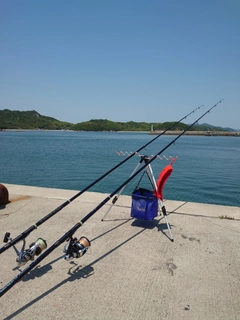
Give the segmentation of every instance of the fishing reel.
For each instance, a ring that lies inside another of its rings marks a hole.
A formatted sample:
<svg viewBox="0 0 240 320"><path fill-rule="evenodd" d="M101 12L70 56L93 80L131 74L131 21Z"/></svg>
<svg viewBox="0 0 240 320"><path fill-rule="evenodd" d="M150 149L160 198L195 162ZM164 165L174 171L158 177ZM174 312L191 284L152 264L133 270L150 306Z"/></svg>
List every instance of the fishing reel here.
<svg viewBox="0 0 240 320"><path fill-rule="evenodd" d="M79 239L79 240L76 238L69 238L65 246L63 252L66 253L65 257L65 260L69 261L73 259L74 258L79 258L83 256L91 245L90 241L85 237L84 236Z"/></svg>
<svg viewBox="0 0 240 320"><path fill-rule="evenodd" d="M23 239L23 244L21 249L19 252L15 245L13 245L13 247L18 257L17 256L16 263L17 261L19 267L24 265L25 264L30 260L32 260L33 261L35 256L37 256L41 254L43 250L47 248L47 244L45 240L41 238L38 238L36 241L31 244L30 245L28 249L25 249L26 241L27 240ZM4 238L4 242L7 242L12 240L10 237L10 233L6 233L5 237Z"/></svg>

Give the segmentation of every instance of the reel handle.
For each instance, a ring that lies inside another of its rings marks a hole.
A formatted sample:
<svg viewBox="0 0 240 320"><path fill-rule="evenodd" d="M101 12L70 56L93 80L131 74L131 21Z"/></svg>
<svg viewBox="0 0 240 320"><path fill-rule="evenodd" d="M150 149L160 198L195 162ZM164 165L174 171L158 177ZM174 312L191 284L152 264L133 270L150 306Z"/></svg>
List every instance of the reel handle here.
<svg viewBox="0 0 240 320"><path fill-rule="evenodd" d="M10 233L8 232L6 232L4 237L3 242L6 243L10 240Z"/></svg>

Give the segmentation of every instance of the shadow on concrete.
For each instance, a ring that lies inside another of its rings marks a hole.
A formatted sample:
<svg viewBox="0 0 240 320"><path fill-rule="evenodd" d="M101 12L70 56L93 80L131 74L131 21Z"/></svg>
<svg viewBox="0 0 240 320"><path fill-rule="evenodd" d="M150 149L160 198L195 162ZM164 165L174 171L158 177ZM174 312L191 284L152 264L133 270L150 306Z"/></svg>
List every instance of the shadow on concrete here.
<svg viewBox="0 0 240 320"><path fill-rule="evenodd" d="M188 203L189 202L185 202L170 212L168 212L168 215L173 214L171 213L176 213L176 211Z"/></svg>
<svg viewBox="0 0 240 320"><path fill-rule="evenodd" d="M64 258L65 255L63 255L61 256L47 264L43 266L38 265L32 270L27 274L26 275L26 276L22 278L22 281L25 282L30 280L34 280L35 278L39 278L44 274L45 274L51 270L52 270L52 265L61 259ZM21 271L20 268L19 270Z"/></svg>
<svg viewBox="0 0 240 320"><path fill-rule="evenodd" d="M52 270L52 265L63 258L64 258L65 254L61 256L45 265L44 266L38 265L22 278L22 281L25 282L30 280L34 280L35 278L39 278L43 275ZM132 219L128 219L122 223L110 229L96 237L91 240L91 244L94 240L95 241L101 237L115 230L120 227ZM17 266L12 270L19 270L19 272L22 272L21 268ZM72 263L73 263L73 261L69 262Z"/></svg>
<svg viewBox="0 0 240 320"><path fill-rule="evenodd" d="M160 218L162 219L156 220L158 219L150 220L137 220L137 219L133 221L132 226L147 229L152 229L157 228L159 232L160 232L170 240L172 241L172 240L169 236L169 235L164 231L169 229L168 228L167 223L160 223L163 218L164 220L164 217ZM173 225L172 224L171 226L169 222L169 227L172 229Z"/></svg>
<svg viewBox="0 0 240 320"><path fill-rule="evenodd" d="M94 270L93 265L94 265L111 254L118 249L123 246L130 241L146 230L147 229L142 229L132 236L121 243L104 254L98 258L88 265L82 268L73 261L69 262L73 265L68 271L68 273L69 277L56 285L33 300L28 303L24 306L5 318L3 319L6 320L12 319L17 316L29 307L50 294L68 282L76 281L77 280L86 279L90 276L94 274ZM44 274L46 270L50 270L48 265L55 262L60 259L62 258L60 257L47 265L37 269L37 275L35 275L36 269L32 271L29 279L34 279L35 277L39 277ZM73 268L76 267L75 269Z"/></svg>
<svg viewBox="0 0 240 320"><path fill-rule="evenodd" d="M4 319L12 319L31 306L40 300L59 288L66 283L70 281L74 281L78 280L85 279L94 274L94 270L93 266L100 261L105 258L124 245L136 237L143 232L148 229L152 229L156 228L171 240L164 230L168 230L167 224L163 223L159 224L159 223L164 217L163 215L160 219L156 219L151 221L143 220L134 220L131 217L120 224L110 229L96 237L90 241L94 241L107 234L113 231L122 226L131 220L133 220L132 226L142 228L142 229L129 238L124 241L98 258L88 265L83 267L84 268L72 261L69 263L73 265L68 271L69 277L56 285L13 313L9 316ZM52 270L52 264L63 258L65 256L61 256L44 266L38 266L25 276L22 281L26 281L33 280ZM183 204L177 208L169 213L169 214L173 213L185 204ZM114 219L110 221L117 221L122 219Z"/></svg>
<svg viewBox="0 0 240 320"><path fill-rule="evenodd" d="M121 219L124 220L125 221L120 224L110 229L96 237L91 240L91 242L92 242L109 233L115 230L125 224L131 220L132 220L132 218L128 218L128 219ZM122 220L120 219L115 219L113 220L104 220L104 222L107 221L117 221Z"/></svg>

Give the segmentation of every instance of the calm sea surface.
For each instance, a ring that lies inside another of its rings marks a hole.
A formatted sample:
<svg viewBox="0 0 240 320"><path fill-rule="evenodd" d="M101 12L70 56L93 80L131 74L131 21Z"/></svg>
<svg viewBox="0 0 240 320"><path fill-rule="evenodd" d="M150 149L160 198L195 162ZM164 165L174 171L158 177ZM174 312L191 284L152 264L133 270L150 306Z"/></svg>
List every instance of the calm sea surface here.
<svg viewBox="0 0 240 320"><path fill-rule="evenodd" d="M80 190L87 186L123 160L124 156L119 156L116 151L134 152L147 143L155 137L145 133L85 132L45 131L6 131L0 133L0 183L5 183L66 189ZM163 193L165 199L207 203L235 206L240 206L240 137L228 137L182 136L159 156L173 157L179 156L173 165L173 173L167 181ZM101 181L88 190L110 194L118 187L127 180L139 162L139 156L134 156ZM148 156L156 154L172 141L177 136L169 136L165 135L158 138L145 149L139 153ZM151 164L156 180L160 172L171 160L157 158ZM130 195L136 186L142 174L141 173L126 185L123 194ZM145 174L140 182L140 186L152 188Z"/></svg>

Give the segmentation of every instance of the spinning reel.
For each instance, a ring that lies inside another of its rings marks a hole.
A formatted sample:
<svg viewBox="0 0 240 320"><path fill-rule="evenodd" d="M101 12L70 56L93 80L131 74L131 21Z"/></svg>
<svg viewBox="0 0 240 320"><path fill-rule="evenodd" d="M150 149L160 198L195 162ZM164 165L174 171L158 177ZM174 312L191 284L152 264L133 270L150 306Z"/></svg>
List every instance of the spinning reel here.
<svg viewBox="0 0 240 320"><path fill-rule="evenodd" d="M34 256L37 256L41 254L43 250L47 248L47 244L45 240L41 238L39 238L28 247L30 248L25 250L26 241L24 237L23 242L23 244L21 249L19 252L15 245L13 245L13 247L18 257L17 256L16 263L17 261L19 267L24 265L25 264L30 260L34 261ZM7 232L5 235L4 240L2 240L6 243L12 240L10 237L10 233Z"/></svg>
<svg viewBox="0 0 240 320"><path fill-rule="evenodd" d="M79 258L83 256L91 245L90 241L85 237L82 237L78 240L77 238L73 238L71 235L71 238L68 239L63 251L66 254L64 258L68 261L72 260L74 258Z"/></svg>

